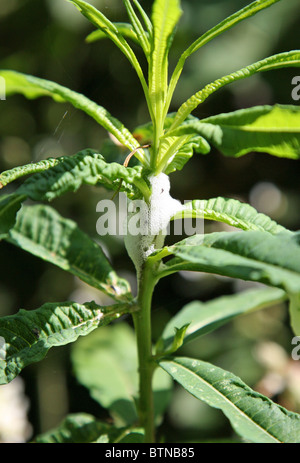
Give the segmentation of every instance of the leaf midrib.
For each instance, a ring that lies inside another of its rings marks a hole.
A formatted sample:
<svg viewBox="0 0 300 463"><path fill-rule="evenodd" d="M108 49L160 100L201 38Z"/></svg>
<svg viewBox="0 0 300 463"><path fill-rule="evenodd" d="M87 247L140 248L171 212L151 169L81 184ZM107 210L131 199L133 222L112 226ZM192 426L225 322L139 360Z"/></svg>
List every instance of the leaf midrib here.
<svg viewBox="0 0 300 463"><path fill-rule="evenodd" d="M205 380L194 372L181 364L173 361L168 361L169 363L173 363L174 365L178 367L179 366L190 374L194 376L204 383L210 388L212 389L235 409L239 411L243 416L245 419L249 421L255 426L269 437L271 437L277 443L283 443L280 440L263 428L257 423L251 419L248 415L235 404L232 402L224 395L210 383ZM190 394L194 395L191 391Z"/></svg>

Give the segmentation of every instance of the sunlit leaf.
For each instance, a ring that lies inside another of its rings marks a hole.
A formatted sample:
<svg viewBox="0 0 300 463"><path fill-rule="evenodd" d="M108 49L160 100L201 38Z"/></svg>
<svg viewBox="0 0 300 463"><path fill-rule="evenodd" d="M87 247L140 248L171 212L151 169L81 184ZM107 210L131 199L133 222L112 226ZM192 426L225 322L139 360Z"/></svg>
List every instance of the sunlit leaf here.
<svg viewBox="0 0 300 463"><path fill-rule="evenodd" d="M56 83L43 79L13 71L5 70L1 70L0 74L5 80L7 95L16 94L21 94L30 99L46 96L51 98L60 103L71 103L74 107L83 111L94 119L109 132L115 136L119 142L131 150L139 145L132 135L129 130L126 129L122 123L108 113L106 109L100 106L83 95Z"/></svg>
<svg viewBox="0 0 300 463"><path fill-rule="evenodd" d="M259 72L268 71L288 67L300 67L300 50L293 50L293 51L277 54L257 62L221 78L207 85L201 90L189 98L186 102L182 104L177 113L172 125L169 130L171 134L191 113L196 107L202 103L212 94L221 88L236 81L249 77Z"/></svg>
<svg viewBox="0 0 300 463"><path fill-rule="evenodd" d="M215 408L221 409L230 421L235 431L244 438L256 443L300 443L300 415L290 412L273 402L268 398L254 391L235 375L211 364L199 360L186 358L175 358L160 361L160 366L164 369L180 384L195 397Z"/></svg>
<svg viewBox="0 0 300 463"><path fill-rule="evenodd" d="M188 48L181 56L172 75L169 88L168 99L168 107L184 65L188 57L198 50L204 45L242 21L253 16L262 10L267 8L281 0L256 0L222 21L211 29L209 30L191 44Z"/></svg>
<svg viewBox="0 0 300 463"><path fill-rule="evenodd" d="M237 157L253 151L266 153L280 157L299 159L300 155L300 108L296 106L280 105L273 106L260 106L236 111L206 118L199 121L194 119L182 124L178 129L173 132L178 135L182 135L188 133L201 135L225 155L228 156Z"/></svg>
<svg viewBox="0 0 300 463"><path fill-rule="evenodd" d="M214 221L222 222L234 227L244 229L242 230L265 231L274 234L282 232L291 233L289 231L266 215L258 212L255 208L246 203L243 203L235 199L218 197L205 200L195 200L185 203L181 211L176 214L173 218L174 220L182 218L201 218Z"/></svg>
<svg viewBox="0 0 300 463"><path fill-rule="evenodd" d="M1 355L0 360L0 384L6 384L16 377L21 371L25 367L44 358L50 348L57 346L61 346L76 341L79 336L85 336L99 326L103 326L120 317L120 313L128 311L125 305L119 305L108 307L101 307L93 302L83 304L79 304L72 302L64 302L60 303L48 303L35 310L25 310L21 309L17 314L0 318L0 336L5 342L4 349L5 355Z"/></svg>
<svg viewBox="0 0 300 463"><path fill-rule="evenodd" d="M194 235L174 245L165 248L166 252L177 256L161 266L160 277L181 270L188 270L212 273L244 280L256 281L283 289L287 292L292 294L300 292L300 256L299 233L289 234L284 232L274 235L266 232L256 231L245 231L241 232L218 232L205 235Z"/></svg>

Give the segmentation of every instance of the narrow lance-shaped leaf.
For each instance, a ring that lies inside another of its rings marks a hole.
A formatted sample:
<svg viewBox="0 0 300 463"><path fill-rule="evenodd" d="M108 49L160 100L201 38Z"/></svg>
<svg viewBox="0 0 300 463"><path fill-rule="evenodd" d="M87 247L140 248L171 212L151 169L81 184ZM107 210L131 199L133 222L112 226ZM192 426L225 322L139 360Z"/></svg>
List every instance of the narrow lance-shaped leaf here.
<svg viewBox="0 0 300 463"><path fill-rule="evenodd" d="M19 93L30 99L46 96L53 98L56 101L62 103L71 103L74 107L83 111L94 119L109 132L115 136L119 142L131 150L139 146L138 143L128 129L126 129L122 123L115 118L104 108L100 106L83 95L56 83L43 79L13 71L5 70L0 70L0 76L5 79L7 95ZM138 151L137 156L140 160L143 160Z"/></svg>
<svg viewBox="0 0 300 463"><path fill-rule="evenodd" d="M125 304L112 306L101 307L93 302L83 304L79 304L72 302L65 302L61 303L48 303L35 310L25 310L21 309L17 314L0 318L0 334L1 338L4 342L0 359L0 384L5 384L9 382L19 374L23 368L32 363L37 362L43 359L51 347L64 345L76 341L79 336L83 336L88 334L99 326L103 326L120 317L120 314L128 312L130 306Z"/></svg>
<svg viewBox="0 0 300 463"><path fill-rule="evenodd" d="M48 158L48 159L40 161L36 163L31 163L26 165L20 166L1 172L0 177L0 189L6 186L10 183L16 180L25 176L45 171L59 164L62 158Z"/></svg>
<svg viewBox="0 0 300 463"><path fill-rule="evenodd" d="M299 233L290 234L282 233L275 235L259 231L245 231L243 232L227 232L213 233L206 235L194 235L174 245L164 248L163 255L174 254L176 257L161 265L159 276L161 277L182 270L188 270L212 273L244 280L256 281L283 289L288 293L300 293L300 256ZM151 255L149 259L155 259Z"/></svg>
<svg viewBox="0 0 300 463"><path fill-rule="evenodd" d="M183 123L178 129L174 131L177 135L188 133L201 135L226 156L238 157L252 151L269 153L276 156L297 159L300 157L300 108L296 106L284 105L276 105L272 106L261 106L239 110L210 117L200 120L194 120Z"/></svg>
<svg viewBox="0 0 300 463"><path fill-rule="evenodd" d="M207 200L195 200L185 203L181 211L176 214L172 219L174 220L182 218L201 218L225 223L231 226L243 229L243 230L264 231L274 234L282 232L291 233L291 232L280 225L264 214L260 213L253 207L247 204L234 199L218 197Z"/></svg>
<svg viewBox="0 0 300 463"><path fill-rule="evenodd" d="M222 21L211 29L209 30L191 44L188 48L181 56L177 64L170 81L168 96L168 101L167 110L168 110L174 91L186 60L189 57L207 43L224 32L230 29L241 21L253 16L262 10L267 8L281 0L256 0Z"/></svg>
<svg viewBox="0 0 300 463"><path fill-rule="evenodd" d="M139 45L139 41L137 36L131 24L127 23L119 22L121 23L113 23L114 26L118 31L124 38L128 38L135 42L135 43ZM88 35L86 39L87 42L90 43L106 38L108 38L107 34L102 30L101 29L97 29Z"/></svg>
<svg viewBox="0 0 300 463"><path fill-rule="evenodd" d="M86 283L104 292L111 297L118 300L130 300L130 289L127 281L118 277L109 263L100 246L95 243L91 238L79 229L75 222L71 220L62 218L53 208L47 206L38 205L34 206L23 206L17 217L16 225L10 231L7 240L16 246L75 275Z"/></svg>
<svg viewBox="0 0 300 463"><path fill-rule="evenodd" d="M149 73L149 90L151 103L154 110L154 120L157 125L157 132L159 137L162 133L164 119L163 110L165 102L168 83L168 54L171 44L175 28L181 15L180 3L179 0L156 0L153 5L152 17L153 29L153 49L150 56ZM155 149L158 145L158 140L154 140Z"/></svg>
<svg viewBox="0 0 300 463"><path fill-rule="evenodd" d="M104 159L102 155L90 149L86 149L72 156L65 156L57 158L50 158L39 162L17 167L0 174L0 181L4 187L11 182L30 174L34 174L21 185L17 191L18 195L25 195L34 200L42 201L46 200L50 201L69 191L76 191L83 184L93 185L102 184L110 189L125 191L130 198L139 197L143 194L147 198L150 194L149 188L142 177L142 166L137 166L132 168L124 166L118 163L107 163ZM121 178L123 181L120 189L120 182Z"/></svg>
<svg viewBox="0 0 300 463"><path fill-rule="evenodd" d="M98 28L102 30L115 44L119 48L129 61L135 70L138 76L143 88L146 100L147 100L149 110L151 115L151 107L150 103L148 99L148 89L146 81L143 72L139 63L132 49L127 42L123 36L109 19L102 13L94 7L88 3L81 0L67 0L68 2L73 3L84 16L93 24Z"/></svg>
<svg viewBox="0 0 300 463"><path fill-rule="evenodd" d="M167 324L158 343L159 352L168 352L173 345L176 337L175 330L187 326L183 340L182 346L189 342L216 329L232 320L236 316L268 307L282 302L287 299L286 293L282 290L275 288L264 288L262 289L253 289L232 295L224 296L205 302L195 301L188 304L181 309Z"/></svg>
<svg viewBox="0 0 300 463"><path fill-rule="evenodd" d="M276 404L266 397L254 391L235 375L211 364L199 360L186 358L174 358L160 361L160 366L165 370L192 395L215 408L221 409L230 421L235 431L244 438L256 443L300 443L300 415L291 412Z"/></svg>
<svg viewBox="0 0 300 463"><path fill-rule="evenodd" d="M66 0L75 5L80 12L93 24L98 28L102 30L113 41L129 60L135 68L138 63L135 56L131 48L124 38L119 32L112 22L101 12L93 6L86 2L81 0Z"/></svg>
<svg viewBox="0 0 300 463"><path fill-rule="evenodd" d="M221 78L207 85L201 90L188 99L178 110L175 119L168 132L165 136L170 135L187 117L195 108L206 100L210 95L226 85L251 76L259 72L267 71L287 67L300 67L300 50L295 50L293 51L277 54L257 62Z"/></svg>
<svg viewBox="0 0 300 463"><path fill-rule="evenodd" d="M134 8L133 8L130 0L123 0L124 3L127 10L128 15L136 34L139 40L138 40L147 58L148 58L150 50L150 43L147 35L138 17L135 12Z"/></svg>
<svg viewBox="0 0 300 463"><path fill-rule="evenodd" d="M147 14L141 5L138 0L133 0L133 2L140 14L143 20L147 31L149 35L149 39L151 40L152 43L153 35L153 26Z"/></svg>

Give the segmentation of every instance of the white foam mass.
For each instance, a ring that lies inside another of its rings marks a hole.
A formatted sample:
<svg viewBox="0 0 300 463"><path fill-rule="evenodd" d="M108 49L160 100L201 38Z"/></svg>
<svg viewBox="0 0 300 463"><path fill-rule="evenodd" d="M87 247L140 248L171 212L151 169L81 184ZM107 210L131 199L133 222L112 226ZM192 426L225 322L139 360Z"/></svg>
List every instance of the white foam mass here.
<svg viewBox="0 0 300 463"><path fill-rule="evenodd" d="M181 210L183 206L180 202L170 196L170 184L169 177L161 172L158 176L150 176L149 181L152 187L152 193L147 207L140 208L139 212L141 224L141 233L137 235L132 235L127 232L125 239L125 245L128 253L138 270L149 255L157 249L163 246L167 226L171 218L177 212Z"/></svg>

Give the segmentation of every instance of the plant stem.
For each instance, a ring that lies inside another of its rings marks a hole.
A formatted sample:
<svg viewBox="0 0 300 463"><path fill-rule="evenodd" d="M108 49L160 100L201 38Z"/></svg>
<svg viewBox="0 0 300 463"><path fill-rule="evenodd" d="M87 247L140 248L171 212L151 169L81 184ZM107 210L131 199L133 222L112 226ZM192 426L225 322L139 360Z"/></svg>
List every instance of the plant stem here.
<svg viewBox="0 0 300 463"><path fill-rule="evenodd" d="M138 303L140 310L133 314L133 318L137 340L138 359L139 367L139 413L140 425L145 429L145 443L155 443L154 414L154 409L152 385L152 379L155 366L152 359L151 319L151 306L152 296L156 280L151 266L145 264L143 267L139 276Z"/></svg>

